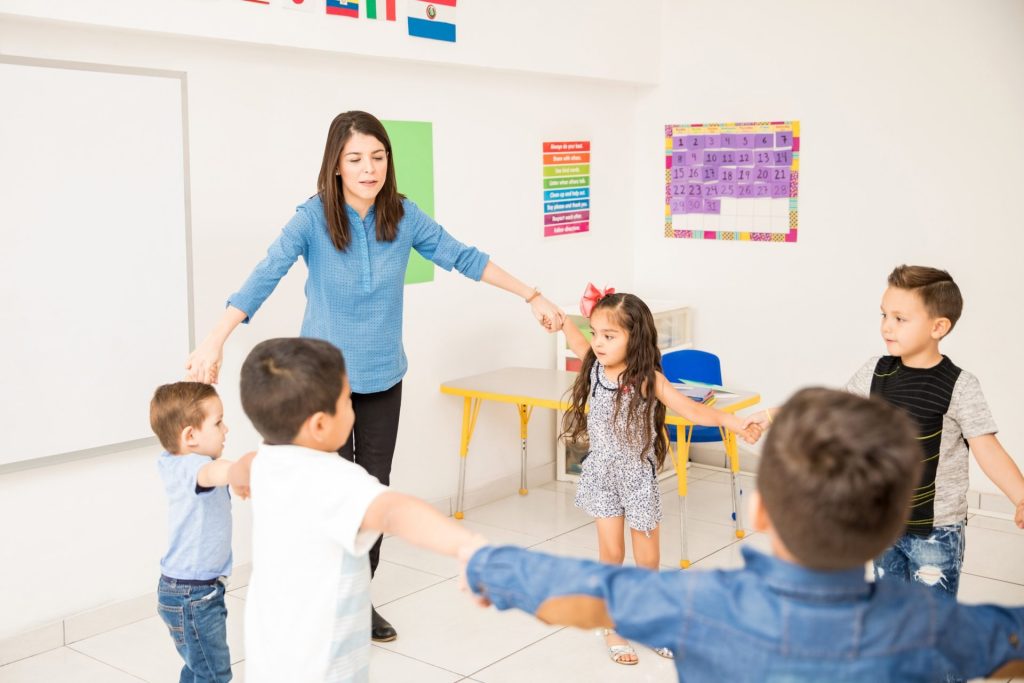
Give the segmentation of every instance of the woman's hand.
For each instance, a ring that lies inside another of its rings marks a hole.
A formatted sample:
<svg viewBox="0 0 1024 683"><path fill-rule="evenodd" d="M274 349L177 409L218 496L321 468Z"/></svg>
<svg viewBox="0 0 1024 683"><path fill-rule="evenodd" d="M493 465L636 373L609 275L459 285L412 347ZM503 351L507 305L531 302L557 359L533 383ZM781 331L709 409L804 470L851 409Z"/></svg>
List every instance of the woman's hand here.
<svg viewBox="0 0 1024 683"><path fill-rule="evenodd" d="M224 344L235 327L246 319L247 313L229 304L224 313L214 329L190 355L187 360L185 367L187 380L214 384L218 382L220 368L222 364Z"/></svg>
<svg viewBox="0 0 1024 683"><path fill-rule="evenodd" d="M549 333L555 333L562 329L565 318L565 312L542 295L535 298L530 304L532 312L535 317L541 326L545 328Z"/></svg>
<svg viewBox="0 0 1024 683"><path fill-rule="evenodd" d="M214 339L208 338L189 355L186 364L186 376L188 380L213 384L217 384L223 357L223 345Z"/></svg>

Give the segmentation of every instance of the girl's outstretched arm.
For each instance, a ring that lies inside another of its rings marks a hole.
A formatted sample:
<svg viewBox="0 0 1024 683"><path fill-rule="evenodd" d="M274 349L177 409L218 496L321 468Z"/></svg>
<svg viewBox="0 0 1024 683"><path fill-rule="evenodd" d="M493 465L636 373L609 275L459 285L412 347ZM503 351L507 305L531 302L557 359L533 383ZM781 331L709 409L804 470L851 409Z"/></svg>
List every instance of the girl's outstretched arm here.
<svg viewBox="0 0 1024 683"><path fill-rule="evenodd" d="M565 316L561 328L566 337L567 342L570 348L577 357L582 359L586 356L590 349L590 344L583 334L570 319L569 316Z"/></svg>
<svg viewBox="0 0 1024 683"><path fill-rule="evenodd" d="M697 425L723 427L739 435L749 443L755 443L760 435L760 428L750 426L750 420L745 420L733 414L727 413L695 401L676 390L661 372L656 372L655 396L670 409L679 415Z"/></svg>

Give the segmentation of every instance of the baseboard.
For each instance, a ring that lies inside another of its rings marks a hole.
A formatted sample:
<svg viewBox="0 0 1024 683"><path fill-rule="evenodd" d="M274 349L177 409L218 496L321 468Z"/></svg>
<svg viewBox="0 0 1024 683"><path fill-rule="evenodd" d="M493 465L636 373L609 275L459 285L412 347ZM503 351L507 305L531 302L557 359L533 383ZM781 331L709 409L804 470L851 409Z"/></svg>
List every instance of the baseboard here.
<svg viewBox="0 0 1024 683"><path fill-rule="evenodd" d="M64 644L64 621L58 621L34 630L0 640L0 666L53 649L60 647Z"/></svg>
<svg viewBox="0 0 1024 683"><path fill-rule="evenodd" d="M475 488L466 490L464 496L463 509L466 510L499 500L517 492L520 487L520 474L513 474L486 483ZM554 480L554 461L527 468L527 488L533 488ZM437 499L428 502L444 514L453 515L456 508L456 495Z"/></svg>
<svg viewBox="0 0 1024 683"><path fill-rule="evenodd" d="M69 616L40 628L21 634L0 640L0 666L89 638L157 615L157 593L155 592L105 605ZM251 573L251 562L234 566L228 585L228 591L248 585Z"/></svg>

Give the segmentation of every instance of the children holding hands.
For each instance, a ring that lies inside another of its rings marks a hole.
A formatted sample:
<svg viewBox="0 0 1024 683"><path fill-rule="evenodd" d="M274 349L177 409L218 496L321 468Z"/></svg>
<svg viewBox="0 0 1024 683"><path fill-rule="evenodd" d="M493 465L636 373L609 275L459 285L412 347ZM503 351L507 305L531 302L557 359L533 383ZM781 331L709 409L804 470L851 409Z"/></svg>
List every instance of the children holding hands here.
<svg viewBox="0 0 1024 683"><path fill-rule="evenodd" d="M568 316L546 316L543 325L564 332L568 345L582 361L561 437L588 446L574 503L595 519L601 564L493 546L416 498L395 492L337 452L348 441L355 420L344 358L331 343L311 338L273 339L255 346L241 369L242 407L264 440L258 451L235 463L221 459L226 431L220 400L211 386L189 381L159 387L152 401L151 422L165 449L158 463L170 503L171 544L161 563L160 612L185 663L180 680L230 681L226 639L223 577L231 571L231 512L227 483L244 499L253 487L253 570L246 607L247 678L254 683L367 681L370 646L369 550L384 532L464 562L465 582L481 602L529 611L548 623L602 628L612 662L636 665L638 656L622 635L646 644L664 657L675 657L680 680L817 679L931 681L986 675L1020 655L1024 610L955 604L964 547L969 448L989 477L1016 503L1016 523L1024 527L1024 477L994 436L996 429L977 380L939 352L939 343L958 321L962 306L959 289L945 271L903 265L892 272L882 303L882 334L890 355L870 359L842 392L814 389L799 392L784 406L742 418L685 397L662 373L654 317L642 300L631 294L589 289L580 305L592 331L589 341ZM752 444L770 427L752 505L752 525L770 537L774 557L744 549L746 568L729 572L659 572L662 508L657 476L668 454L667 409L696 424L728 429ZM623 570L627 526L637 568ZM878 586L864 582L863 564L873 558Z"/></svg>

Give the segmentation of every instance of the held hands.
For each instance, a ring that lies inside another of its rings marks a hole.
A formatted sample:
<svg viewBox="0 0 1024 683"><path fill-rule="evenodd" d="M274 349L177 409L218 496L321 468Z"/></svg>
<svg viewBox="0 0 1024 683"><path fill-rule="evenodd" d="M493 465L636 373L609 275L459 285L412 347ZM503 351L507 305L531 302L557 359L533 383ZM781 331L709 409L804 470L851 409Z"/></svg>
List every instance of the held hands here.
<svg viewBox="0 0 1024 683"><path fill-rule="evenodd" d="M771 415L771 409L765 409L756 412L746 418L748 422L752 423L757 425L762 433L770 428L773 419Z"/></svg>
<svg viewBox="0 0 1024 683"><path fill-rule="evenodd" d="M256 456L256 451L250 451L240 458L228 471L228 483L235 495L241 499L245 500L251 497L250 481L252 459Z"/></svg>
<svg viewBox="0 0 1024 683"><path fill-rule="evenodd" d="M753 444L757 442L762 434L763 430L754 417L741 418L731 414L724 425L728 429L734 432L748 444Z"/></svg>
<svg viewBox="0 0 1024 683"><path fill-rule="evenodd" d="M1016 506L1014 521L1019 528L1024 529L1024 499Z"/></svg>
<svg viewBox="0 0 1024 683"><path fill-rule="evenodd" d="M194 350L188 358L185 366L186 372L186 380L216 384L219 378L219 373L223 358L223 346L214 341L207 339Z"/></svg>
<svg viewBox="0 0 1024 683"><path fill-rule="evenodd" d="M542 327L550 333L555 333L561 330L565 319L565 312L542 295L539 295L530 302L532 313Z"/></svg>

